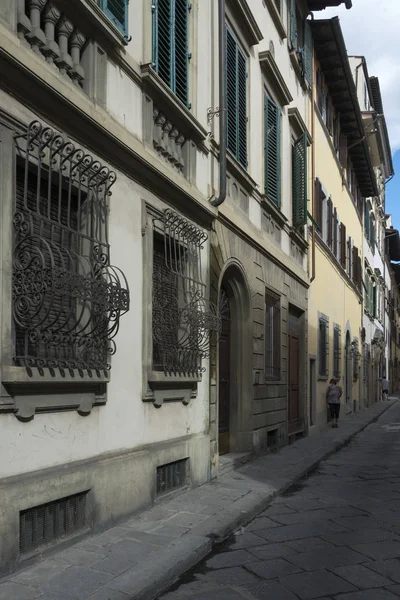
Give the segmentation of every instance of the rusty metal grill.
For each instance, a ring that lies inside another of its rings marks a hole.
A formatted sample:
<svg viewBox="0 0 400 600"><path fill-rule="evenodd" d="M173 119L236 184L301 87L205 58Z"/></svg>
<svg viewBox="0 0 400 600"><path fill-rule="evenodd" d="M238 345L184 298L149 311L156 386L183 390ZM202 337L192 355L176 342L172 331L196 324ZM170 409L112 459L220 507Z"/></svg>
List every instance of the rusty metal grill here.
<svg viewBox="0 0 400 600"><path fill-rule="evenodd" d="M174 490L184 486L187 479L187 471L188 459L182 459L180 460L157 467L157 495L163 494Z"/></svg>
<svg viewBox="0 0 400 600"><path fill-rule="evenodd" d="M86 505L88 490L80 493L41 505L30 508L20 512L20 523L19 546L21 553L26 553L64 537L71 535L75 532L85 527L86 523Z"/></svg>

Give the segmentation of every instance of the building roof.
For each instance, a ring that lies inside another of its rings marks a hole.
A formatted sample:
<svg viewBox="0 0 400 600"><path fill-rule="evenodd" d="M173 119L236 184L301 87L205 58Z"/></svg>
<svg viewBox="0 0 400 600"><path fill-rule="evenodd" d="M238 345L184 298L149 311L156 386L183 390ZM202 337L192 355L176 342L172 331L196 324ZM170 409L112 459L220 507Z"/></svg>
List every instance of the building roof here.
<svg viewBox="0 0 400 600"><path fill-rule="evenodd" d="M309 0L308 3L310 11L315 11L322 10L328 7L333 7L338 6L344 3L347 9L352 8L352 0Z"/></svg>
<svg viewBox="0 0 400 600"><path fill-rule="evenodd" d="M386 148L385 156L387 156L388 168L388 177L394 175L394 168L393 164L389 138L386 121L384 113L382 98L379 81L378 77L370 77L369 79L372 95L374 109L378 114L382 115L380 118L380 122L382 125L382 131Z"/></svg>
<svg viewBox="0 0 400 600"><path fill-rule="evenodd" d="M334 105L340 116L341 129L348 139L349 152L362 195L368 197L379 195L376 178L373 168L356 89L351 70L344 40L338 17L330 19L320 20L310 20L313 34L316 56L319 62Z"/></svg>
<svg viewBox="0 0 400 600"><path fill-rule="evenodd" d="M385 230L385 235L388 245L388 249L389 255L391 262L400 262L400 240L399 231L392 227Z"/></svg>

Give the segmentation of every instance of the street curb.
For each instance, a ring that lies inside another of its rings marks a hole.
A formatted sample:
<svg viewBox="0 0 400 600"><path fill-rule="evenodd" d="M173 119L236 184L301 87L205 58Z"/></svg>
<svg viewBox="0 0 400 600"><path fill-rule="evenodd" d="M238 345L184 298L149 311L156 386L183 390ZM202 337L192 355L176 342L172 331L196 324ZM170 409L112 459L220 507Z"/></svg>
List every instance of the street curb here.
<svg viewBox="0 0 400 600"><path fill-rule="evenodd" d="M189 533L182 537L180 542L175 542L173 548L167 547L163 553L145 569L141 567L136 581L134 570L130 575L130 580L135 579L135 584L131 586L129 590L124 586L119 590L129 594L130 600L153 600L166 591L186 573L195 567L220 544L241 528L245 526L268 507L276 497L288 491L306 477L315 471L322 462L346 446L353 438L379 419L388 409L395 405L397 401L392 401L370 420L361 424L334 444L332 448L323 454L271 492L265 496L265 489L254 489L238 501L239 508L229 508L219 517L214 518L212 524L208 523L208 532L199 533L195 536ZM136 587L136 592L131 595Z"/></svg>

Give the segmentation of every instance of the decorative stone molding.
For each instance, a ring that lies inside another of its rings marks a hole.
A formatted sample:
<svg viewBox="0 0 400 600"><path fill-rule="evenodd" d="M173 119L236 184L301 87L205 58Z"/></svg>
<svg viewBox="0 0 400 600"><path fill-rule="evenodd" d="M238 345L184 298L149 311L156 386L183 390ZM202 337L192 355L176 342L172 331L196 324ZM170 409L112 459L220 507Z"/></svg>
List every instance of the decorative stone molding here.
<svg viewBox="0 0 400 600"><path fill-rule="evenodd" d="M306 133L308 146L312 144L312 138L304 121L297 107L292 107L288 109L288 114L290 126L292 127L296 135L300 137L304 133Z"/></svg>
<svg viewBox="0 0 400 600"><path fill-rule="evenodd" d="M279 12L274 1L275 0L263 0L263 2L268 9L273 20L276 28L279 34L281 39L287 38L287 32L280 13Z"/></svg>
<svg viewBox="0 0 400 600"><path fill-rule="evenodd" d="M246 0L228 0L227 4L231 11L234 17L240 25L249 46L257 45L263 39L263 35L251 10Z"/></svg>
<svg viewBox="0 0 400 600"><path fill-rule="evenodd" d="M281 106L287 106L293 99L293 98L286 83L270 50L259 52L259 60L260 66L268 82L272 85L278 96Z"/></svg>

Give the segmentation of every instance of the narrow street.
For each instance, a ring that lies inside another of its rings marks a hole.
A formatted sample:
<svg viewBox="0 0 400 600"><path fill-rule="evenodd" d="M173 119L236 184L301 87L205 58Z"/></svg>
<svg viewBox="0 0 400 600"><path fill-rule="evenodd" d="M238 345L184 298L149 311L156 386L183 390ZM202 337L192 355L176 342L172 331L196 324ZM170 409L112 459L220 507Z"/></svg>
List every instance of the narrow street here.
<svg viewBox="0 0 400 600"><path fill-rule="evenodd" d="M315 473L279 498L242 531L226 542L220 550L209 558L167 593L162 596L163 600L307 600L311 599L360 600L393 600L400 596L400 404L396 404L354 439L350 444L321 465Z"/></svg>

